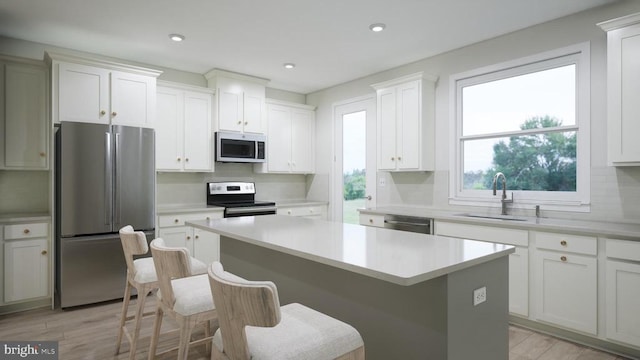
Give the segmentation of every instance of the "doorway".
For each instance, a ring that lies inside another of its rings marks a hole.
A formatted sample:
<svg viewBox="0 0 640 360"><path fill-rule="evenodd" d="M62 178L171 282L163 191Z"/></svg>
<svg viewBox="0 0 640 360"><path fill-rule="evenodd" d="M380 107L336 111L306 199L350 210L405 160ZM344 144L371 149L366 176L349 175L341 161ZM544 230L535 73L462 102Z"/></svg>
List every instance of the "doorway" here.
<svg viewBox="0 0 640 360"><path fill-rule="evenodd" d="M376 202L376 128L375 97L367 96L334 104L334 120L335 146L333 192L333 219L340 222L358 224L359 220L358 208L374 207Z"/></svg>

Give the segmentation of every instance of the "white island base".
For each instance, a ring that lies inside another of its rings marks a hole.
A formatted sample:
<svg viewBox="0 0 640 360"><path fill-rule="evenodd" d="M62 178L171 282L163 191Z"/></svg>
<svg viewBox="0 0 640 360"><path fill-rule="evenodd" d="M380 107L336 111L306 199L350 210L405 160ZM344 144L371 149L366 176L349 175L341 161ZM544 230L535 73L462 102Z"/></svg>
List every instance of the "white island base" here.
<svg viewBox="0 0 640 360"><path fill-rule="evenodd" d="M387 238L395 240L401 248L414 241L436 242L461 241L465 240L407 233L384 229L356 229L354 225L339 224L325 221L293 218L272 220L278 224L268 224L269 220L257 220L250 224L228 219L192 222L192 226L219 233L221 260L225 270L251 280L271 280L278 288L281 304L299 302L352 325L360 332L364 340L367 360L411 359L456 360L508 360L508 255L513 249L499 244L492 244L495 250L491 255L462 257L469 260L431 271L439 275L426 280L408 284L387 279L375 269L380 258L394 258L393 261L407 261L400 252L379 253L384 247ZM359 232L368 239L363 242L358 240L371 266L356 266L347 260L337 258L346 248L356 251L350 239L334 239L348 233L350 238ZM486 302L473 306L474 290L486 286ZM326 238L331 248L329 252L319 244L310 243L331 233L335 236ZM448 247L464 253L465 245ZM278 238L267 235L271 225ZM305 246L310 244L317 249L316 253ZM343 231L335 231L337 226L346 227ZM343 247L337 248L339 242Z"/></svg>

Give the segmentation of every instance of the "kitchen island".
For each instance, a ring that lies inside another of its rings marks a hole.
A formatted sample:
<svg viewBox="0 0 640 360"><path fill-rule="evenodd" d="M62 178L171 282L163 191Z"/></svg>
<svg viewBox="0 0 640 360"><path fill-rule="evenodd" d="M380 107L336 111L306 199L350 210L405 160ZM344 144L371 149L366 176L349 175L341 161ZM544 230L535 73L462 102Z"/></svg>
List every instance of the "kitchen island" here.
<svg viewBox="0 0 640 360"><path fill-rule="evenodd" d="M508 245L420 234L319 220L275 215L218 219L188 222L187 225L219 234L221 261L227 271L252 280L272 280L278 288L281 304L299 302L353 325L364 338L367 359L449 359L508 360L508 256L515 249ZM485 287L485 301L474 306L474 301L483 297L473 291Z"/></svg>

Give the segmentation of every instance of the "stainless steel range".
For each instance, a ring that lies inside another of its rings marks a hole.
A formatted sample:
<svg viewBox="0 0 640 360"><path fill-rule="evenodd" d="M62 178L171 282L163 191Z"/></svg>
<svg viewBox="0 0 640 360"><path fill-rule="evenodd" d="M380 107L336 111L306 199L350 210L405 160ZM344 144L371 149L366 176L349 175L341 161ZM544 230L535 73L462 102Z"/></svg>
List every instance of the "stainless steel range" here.
<svg viewBox="0 0 640 360"><path fill-rule="evenodd" d="M234 217L276 214L276 202L255 201L255 184L251 182L211 182L207 184L207 205L221 206L225 208L224 213L224 218Z"/></svg>

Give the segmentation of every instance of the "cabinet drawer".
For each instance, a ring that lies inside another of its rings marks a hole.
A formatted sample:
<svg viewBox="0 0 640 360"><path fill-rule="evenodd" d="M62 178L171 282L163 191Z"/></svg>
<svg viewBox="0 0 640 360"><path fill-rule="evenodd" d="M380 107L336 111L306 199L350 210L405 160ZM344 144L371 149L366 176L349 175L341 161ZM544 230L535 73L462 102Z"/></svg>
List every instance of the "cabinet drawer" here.
<svg viewBox="0 0 640 360"><path fill-rule="evenodd" d="M474 225L436 221L435 228L435 234L440 235L476 240L486 241L528 247L528 230L500 228L486 226Z"/></svg>
<svg viewBox="0 0 640 360"><path fill-rule="evenodd" d="M22 239L42 237L46 237L48 234L48 223L28 223L26 224L21 224L5 225L4 230L4 240L18 239Z"/></svg>
<svg viewBox="0 0 640 360"><path fill-rule="evenodd" d="M360 214L359 217L359 221L361 225L379 227L384 227L384 220L385 216L383 215L369 214Z"/></svg>
<svg viewBox="0 0 640 360"><path fill-rule="evenodd" d="M615 258L634 261L640 261L640 242L630 241L611 239L605 239L606 255L609 258Z"/></svg>
<svg viewBox="0 0 640 360"><path fill-rule="evenodd" d="M321 215L323 211L323 206L303 206L301 207L294 207L278 209L277 213L279 214L293 216L308 216Z"/></svg>
<svg viewBox="0 0 640 360"><path fill-rule="evenodd" d="M590 255L597 255L597 238L594 237L564 234L541 232L533 232L536 242L536 248L544 249Z"/></svg>
<svg viewBox="0 0 640 360"><path fill-rule="evenodd" d="M223 218L223 211L218 212L194 213L182 213L162 215L158 216L158 227L160 228L180 226L184 226L186 221L207 220L205 219Z"/></svg>

